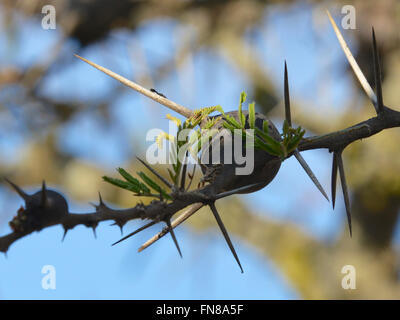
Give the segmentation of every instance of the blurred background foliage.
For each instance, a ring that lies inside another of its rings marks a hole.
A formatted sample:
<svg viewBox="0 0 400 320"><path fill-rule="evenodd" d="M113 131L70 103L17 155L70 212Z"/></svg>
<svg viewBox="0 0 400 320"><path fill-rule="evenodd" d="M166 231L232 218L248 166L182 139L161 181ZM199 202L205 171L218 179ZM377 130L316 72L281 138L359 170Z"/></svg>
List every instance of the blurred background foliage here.
<svg viewBox="0 0 400 320"><path fill-rule="evenodd" d="M270 115L279 124L282 120L282 87L283 59L288 58L294 121L307 130L307 134L321 134L340 129L373 116L374 112L351 73L329 26L325 11L328 7L338 22L342 5L351 4L356 7L357 29L343 31L362 69L373 86L371 26L375 28L378 40L383 72L384 103L398 110L400 79L400 3L396 0L333 1L257 0L238 1L178 0L150 1L108 0L20 1L2 0L0 4L2 45L0 55L0 175L6 175L22 186L36 186L44 179L67 194L70 200L85 203L96 200L99 189L107 201L121 207L132 206L136 200L129 194L102 182L101 176L114 173L113 168L122 165L131 172L139 171L133 155L143 155L145 131L154 127L166 127L165 110L73 58L72 53L78 53L149 88L155 88L173 100L193 109L215 104L234 109L240 92L244 88L255 101L259 112ZM306 187L295 191L296 202L288 200L293 194L286 190L294 177L300 177L299 185L307 182L304 176L277 177L272 185L259 192L261 199L273 188L281 191L276 201L290 204L289 211L280 206L254 205L252 197L240 196L222 201L219 206L228 230L272 262L301 298L312 299L351 298L400 298L399 271L399 250L396 238L400 209L400 129L391 129L364 141L354 143L344 151L345 168L350 189L354 226L353 239L349 238L344 218L336 234L328 240L316 236L295 221L307 215L307 208L315 208L320 215L331 214L314 189ZM210 214L199 213L187 221L186 226L192 233L218 231ZM214 69L217 64L224 64L243 87L221 102L220 97L231 93L227 83L215 83L222 79ZM57 30L39 29L42 5L53 4L57 11ZM331 160L331 154L315 151L315 159L323 184L328 191ZM354 264L357 270L357 290L342 290L340 269L347 264ZM268 30L269 22L280 17L284 21L280 25L300 29L297 38L286 37L284 30ZM304 212L301 217L277 219L269 211ZM310 17L307 38L302 31L305 23L295 15L305 11ZM1 212L0 221L4 231L13 212ZM165 29L165 36L154 35L153 29ZM297 78L306 78L301 88L296 88ZM313 60L304 59L300 50L306 50ZM334 99L337 83L344 85ZM0 187L0 191L11 195L9 189ZM335 216L344 209L339 204ZM234 102L231 106L225 106L223 101ZM337 203L343 202L339 191ZM32 52L23 51L29 44ZM117 107L120 103L130 108Z"/></svg>

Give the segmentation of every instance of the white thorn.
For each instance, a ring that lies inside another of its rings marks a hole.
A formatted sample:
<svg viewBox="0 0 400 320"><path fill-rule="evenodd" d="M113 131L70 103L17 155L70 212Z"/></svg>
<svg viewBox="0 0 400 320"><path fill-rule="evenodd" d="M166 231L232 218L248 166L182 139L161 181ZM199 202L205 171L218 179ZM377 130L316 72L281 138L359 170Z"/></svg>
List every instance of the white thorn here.
<svg viewBox="0 0 400 320"><path fill-rule="evenodd" d="M352 68L361 85L368 96L374 105L375 107L377 104L377 98L375 94L363 73L358 65L349 48L337 26L331 15L329 11L327 10L328 17L333 27L335 33L348 61Z"/></svg>

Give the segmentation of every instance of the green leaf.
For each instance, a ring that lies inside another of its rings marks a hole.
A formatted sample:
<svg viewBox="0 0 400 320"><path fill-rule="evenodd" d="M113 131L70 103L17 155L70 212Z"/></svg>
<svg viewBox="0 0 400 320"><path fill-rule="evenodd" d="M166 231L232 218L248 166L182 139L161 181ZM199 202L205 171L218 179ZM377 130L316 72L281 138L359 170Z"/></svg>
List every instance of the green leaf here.
<svg viewBox="0 0 400 320"><path fill-rule="evenodd" d="M246 101L247 95L243 90L240 95L240 102L239 106L240 108L245 101Z"/></svg>
<svg viewBox="0 0 400 320"><path fill-rule="evenodd" d="M255 127L255 131L257 135L261 137L262 139L266 140L269 135L267 135L269 134L262 131L257 127Z"/></svg>
<svg viewBox="0 0 400 320"><path fill-rule="evenodd" d="M131 183L131 184L139 186L140 184L139 180L135 178L125 170L122 168L118 168L117 170L124 179L125 177L125 180Z"/></svg>
<svg viewBox="0 0 400 320"><path fill-rule="evenodd" d="M223 125L223 127L233 132L235 130L233 129L238 129L236 128L227 122L224 122Z"/></svg>
<svg viewBox="0 0 400 320"><path fill-rule="evenodd" d="M226 121L227 122L231 125L235 127L237 129L242 129L242 128L241 124L238 123L234 117L229 115L226 115L224 116Z"/></svg>
<svg viewBox="0 0 400 320"><path fill-rule="evenodd" d="M167 199L171 199L171 197L167 194L165 190L150 178L143 172L137 172L137 173L147 185L158 193L162 194L163 197Z"/></svg>
<svg viewBox="0 0 400 320"><path fill-rule="evenodd" d="M140 182L140 187L143 194L150 194L151 192L150 190L144 183Z"/></svg>
<svg viewBox="0 0 400 320"><path fill-rule="evenodd" d="M245 117L242 112L242 105L245 101L247 96L245 92L243 91L242 91L240 96L240 100L239 104L238 113L239 120L241 124L241 128L244 128L245 126Z"/></svg>
<svg viewBox="0 0 400 320"><path fill-rule="evenodd" d="M219 121L221 117L217 117L210 119L210 117L207 121L204 127L204 129L209 129L215 126L215 124Z"/></svg>
<svg viewBox="0 0 400 320"><path fill-rule="evenodd" d="M218 106L215 106L215 110L218 111L223 115L225 114L223 109L220 105L216 105Z"/></svg>
<svg viewBox="0 0 400 320"><path fill-rule="evenodd" d="M304 130L300 132L301 133L297 135L290 140L287 147L289 153L296 149L299 143L303 137L305 133L305 130Z"/></svg>
<svg viewBox="0 0 400 320"><path fill-rule="evenodd" d="M286 135L289 133L290 126L289 125L286 119L285 119L283 123L283 134Z"/></svg>
<svg viewBox="0 0 400 320"><path fill-rule="evenodd" d="M257 145L259 145L260 149L261 149L267 152L272 155L279 156L281 155L281 151L279 147L279 149L274 148L267 144L263 141L261 139L257 139Z"/></svg>
<svg viewBox="0 0 400 320"><path fill-rule="evenodd" d="M137 186L133 185L128 182L118 179L105 176L103 176L103 180L118 187L131 191L138 194L140 193L140 188Z"/></svg>
<svg viewBox="0 0 400 320"><path fill-rule="evenodd" d="M257 134L261 137L261 144L264 145L268 146L268 150L264 150L272 154L277 155L281 155L282 151L281 147L281 143L277 141L273 138L267 134L256 127L255 130Z"/></svg>
<svg viewBox="0 0 400 320"><path fill-rule="evenodd" d="M255 103L253 102L254 103L250 103L248 107L249 115L249 124L251 129L254 129L255 127Z"/></svg>
<svg viewBox="0 0 400 320"><path fill-rule="evenodd" d="M263 129L264 133L268 134L269 133L269 129L268 125L269 127L269 122L268 120L264 120L263 123Z"/></svg>

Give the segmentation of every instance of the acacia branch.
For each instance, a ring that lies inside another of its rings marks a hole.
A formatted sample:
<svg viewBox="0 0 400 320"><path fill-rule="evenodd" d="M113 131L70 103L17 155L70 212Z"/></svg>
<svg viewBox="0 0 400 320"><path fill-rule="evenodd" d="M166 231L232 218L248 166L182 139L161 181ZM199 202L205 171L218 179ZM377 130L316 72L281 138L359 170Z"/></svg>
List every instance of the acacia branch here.
<svg viewBox="0 0 400 320"><path fill-rule="evenodd" d="M173 195L173 201L169 202L158 200L154 200L148 205L138 204L134 207L125 209L112 209L105 204L100 196L99 204L95 206L95 211L91 213L87 213L79 214L75 213L63 212L61 206L62 202L66 202L62 196L54 191L50 190L45 190L50 201L48 205L41 206L38 202L38 195L43 196L43 190L32 195L28 195L24 192L25 208L18 209L18 214L9 223L13 231L5 236L0 237L0 252L6 253L11 244L20 239L36 231L40 231L46 228L56 225L61 225L64 229L64 235L76 226L81 225L95 229L99 223L103 221L112 220L121 228L130 220L139 219L146 219L158 222L170 219L174 214L192 204L200 202L206 204L211 201L215 201L215 197L211 196L211 189L209 185L202 189L189 192L175 192ZM21 190L13 184L12 186L17 190Z"/></svg>
<svg viewBox="0 0 400 320"><path fill-rule="evenodd" d="M113 220L121 229L129 220L138 219L147 219L152 221L125 237L121 241L158 222L165 222L168 226L143 245L139 251L147 247L169 232L172 237L180 254L180 250L173 229L188 218L204 205L210 206L214 214L231 250L240 266L238 258L215 208L214 202L219 199L240 192L247 192L260 183L246 185L219 193L214 188L212 183L201 189L189 192L184 190L185 184L185 173L181 180L181 188L172 188L171 198L172 202L164 201L160 196L160 200L154 200L148 205L138 204L132 208L118 210L112 209L105 205L101 198L95 212L82 214L69 213L66 200L55 191L47 190L43 183L42 190L32 195L28 195L15 185L11 183L12 187L16 190L25 201L26 208L21 208L9 224L14 231L0 238L0 252L6 253L12 243L32 233L54 225L62 225L65 231L64 235L71 229L78 225L84 225L95 230L100 221ZM350 231L350 207L341 154L345 147L357 140L367 138L389 128L400 127L400 113L383 105L379 62L375 36L373 31L374 66L377 91L376 96L371 88L351 54L343 38L333 20L329 15L336 34L345 53L364 89L374 105L377 116L342 130L322 135L302 139L295 150L288 157L295 155L297 159L302 159L298 151L318 149L324 148L335 154L332 170L332 199L334 203L337 169L339 169L349 222ZM145 88L81 57L76 56L82 60L144 95L187 117L193 116L193 111L170 100L159 94ZM287 70L285 65L285 107L286 121L291 124ZM322 193L326 195L308 166L303 165L306 171ZM189 205L190 207L171 223L172 216ZM169 182L161 178L167 186L171 186ZM148 168L158 176L148 165L141 161Z"/></svg>
<svg viewBox="0 0 400 320"><path fill-rule="evenodd" d="M183 222L193 214L201 207L211 201L219 199L219 195L212 195L210 184L202 189L189 192L175 192L173 201L169 202L154 200L148 205L139 204L132 208L124 209L112 209L105 205L101 198L95 212L82 214L69 213L61 217L57 220L51 219L45 219L38 225L36 220L33 224L26 224L21 227L25 228L17 228L10 234L0 237L0 252L6 253L11 244L20 239L34 232L56 225L62 225L66 232L78 225L83 225L95 229L100 222L108 220L114 220L116 225L122 228L128 221L135 219L148 219L156 221L165 221L166 217L170 218L179 211L191 205L194 205L187 210L179 217L171 223L171 228L173 229ZM324 148L330 151L336 151L341 150L348 145L357 140L370 137L380 132L385 129L396 127L400 127L400 112L384 107L382 111L377 116L345 129L327 134L303 139L299 144L298 149L300 151L319 149ZM168 232L168 228L162 231L144 244L138 251L141 251L156 241ZM235 193L231 192L225 196ZM18 216L13 219L14 221Z"/></svg>
<svg viewBox="0 0 400 320"><path fill-rule="evenodd" d="M95 229L100 221L113 220L121 229L127 221L140 218L156 221L164 221L168 223L170 218L177 212L191 205L197 203L186 211L169 226L144 244L139 250L140 251L156 241L184 221L198 210L203 205L209 203L210 199L214 200L218 200L218 195L211 197L209 192L210 188L205 188L194 192L184 192L174 193L173 202L169 203L162 201L154 201L147 206L141 204L129 209L115 210L106 206L100 198L100 203L96 208L96 212L84 214L75 214L71 213L64 215L58 220L50 219L46 219L38 223L38 221L22 223L23 228L14 228L13 232L0 238L0 252L6 252L11 244L17 240L35 231L39 231L47 227L59 224L63 226L65 233L77 225L84 225ZM298 151L302 151L325 148L332 152L342 150L354 141L372 136L380 132L385 129L396 127L400 127L400 112L391 109L387 107L383 106L379 111L378 115L374 117L342 130L323 135L306 138L302 139L298 146ZM136 84L134 89L171 108L177 104L141 87ZM177 111L183 114L182 109L189 113L187 108L183 107ZM290 120L290 112L287 111L286 117ZM128 84L131 88L133 81ZM10 224L18 217L17 215ZM235 193L231 192L225 196ZM17 190L21 195L21 190ZM295 155L293 153L288 156Z"/></svg>
<svg viewBox="0 0 400 320"><path fill-rule="evenodd" d="M381 132L382 130L396 127L400 127L400 112L394 110L387 107L383 107L383 111L376 116L367 120L342 130L337 131L323 135L304 138L299 144L298 149L302 151L325 148L332 152L343 148L357 140L367 138Z"/></svg>

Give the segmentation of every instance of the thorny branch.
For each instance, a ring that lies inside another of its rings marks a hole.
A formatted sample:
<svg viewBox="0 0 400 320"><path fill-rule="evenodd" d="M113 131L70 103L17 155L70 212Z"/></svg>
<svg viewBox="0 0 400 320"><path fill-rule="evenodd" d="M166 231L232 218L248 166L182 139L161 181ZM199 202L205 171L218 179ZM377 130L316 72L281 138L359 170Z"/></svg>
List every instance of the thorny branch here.
<svg viewBox="0 0 400 320"><path fill-rule="evenodd" d="M0 238L0 251L6 253L11 244L35 231L39 231L50 226L61 225L64 229L64 236L68 231L78 225L83 225L95 229L101 221L111 220L122 229L127 222L134 219L146 219L151 221L115 243L122 241L158 222L166 222L166 227L140 247L139 252L148 247L169 232L181 256L181 252L173 229L183 222L205 205L209 206L239 266L243 272L240 262L232 243L215 206L215 201L233 194L249 192L260 184L253 184L223 192L216 192L211 183L200 189L189 191L185 187L186 165L183 169L184 173L181 178L179 186L174 186L143 161L139 159L144 165L166 185L171 189L171 202L164 199L153 200L149 205L137 204L134 208L122 209L113 209L107 206L100 196L94 212L83 214L69 213L66 200L57 192L46 189L44 182L41 190L32 195L28 195L11 181L7 180L15 190L25 201L25 208L21 207L17 215L10 223L13 232ZM350 235L352 234L349 196L345 176L342 154L344 149L354 141L370 137L386 129L400 127L400 113L384 105L383 100L379 59L374 30L372 28L373 59L376 87L376 96L351 53L344 39L328 11L328 16L342 48L357 77L376 110L377 116L342 130L319 136L314 136L302 139L295 150L287 156L294 155L323 195L328 198L322 187L300 154L300 151L324 148L333 153L331 189L332 206L335 207L337 170L341 181L349 227ZM153 90L148 90L133 82L107 69L76 55L80 59L112 77L129 87L186 117L193 116L193 111L170 100ZM285 61L284 93L285 101L285 117L287 122L291 127L291 119L287 70ZM185 209L175 220L171 221L173 214Z"/></svg>

